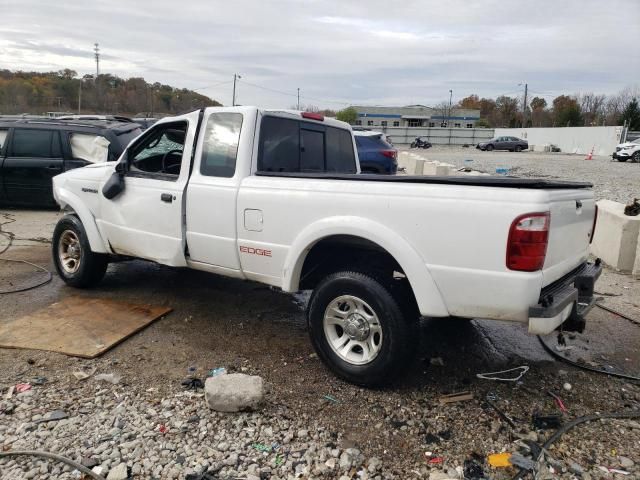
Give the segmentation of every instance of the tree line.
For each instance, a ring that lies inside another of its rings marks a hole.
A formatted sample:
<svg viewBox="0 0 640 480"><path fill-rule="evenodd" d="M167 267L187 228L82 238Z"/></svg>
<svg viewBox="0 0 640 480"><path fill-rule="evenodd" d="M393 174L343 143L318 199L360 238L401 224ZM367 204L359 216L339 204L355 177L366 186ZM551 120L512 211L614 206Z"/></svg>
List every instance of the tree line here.
<svg viewBox="0 0 640 480"><path fill-rule="evenodd" d="M206 106L221 106L219 102L189 89L181 89L159 83L149 83L142 78L137 77L125 79L107 73L98 75L86 75L79 77L76 71L67 69L54 72L31 72L0 70L0 114L39 114L49 111L62 111L76 113L95 113L152 116L156 115L173 114Z"/></svg>
<svg viewBox="0 0 640 480"><path fill-rule="evenodd" d="M523 108L522 99L502 95L495 99L481 98L473 93L459 101L456 106L462 108L479 109L481 120L475 125L490 127L556 127L579 126L613 126L622 125L626 121L632 130L640 130L640 112L637 99L640 95L638 87L628 87L613 95L586 93L580 93L573 95L558 95L549 104L544 97L533 96Z"/></svg>

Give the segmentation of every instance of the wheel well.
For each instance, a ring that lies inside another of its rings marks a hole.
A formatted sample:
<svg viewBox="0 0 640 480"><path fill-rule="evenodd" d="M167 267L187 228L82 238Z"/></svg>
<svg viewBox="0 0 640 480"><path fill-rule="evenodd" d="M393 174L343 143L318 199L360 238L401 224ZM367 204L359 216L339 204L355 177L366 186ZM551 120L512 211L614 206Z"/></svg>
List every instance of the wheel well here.
<svg viewBox="0 0 640 480"><path fill-rule="evenodd" d="M353 270L370 274L403 297L407 307L417 310L417 303L409 282L402 268L391 254L381 246L365 238L349 235L334 235L323 239L314 244L304 260L301 272L299 286L300 290L313 289L324 278L331 273L348 270Z"/></svg>

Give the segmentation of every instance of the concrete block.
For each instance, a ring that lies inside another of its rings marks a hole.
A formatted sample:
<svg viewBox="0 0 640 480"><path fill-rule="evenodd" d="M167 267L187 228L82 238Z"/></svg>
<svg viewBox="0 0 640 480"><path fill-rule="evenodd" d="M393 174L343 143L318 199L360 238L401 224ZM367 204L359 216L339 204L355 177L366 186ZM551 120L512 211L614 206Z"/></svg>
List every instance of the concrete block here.
<svg viewBox="0 0 640 480"><path fill-rule="evenodd" d="M633 217L624 215L624 204L608 200L601 200L597 202L598 208L598 218L595 233L591 247L591 253L600 258L608 265L616 270L627 273L631 272L637 264L637 257L640 228L640 216Z"/></svg>
<svg viewBox="0 0 640 480"><path fill-rule="evenodd" d="M632 272L635 278L640 279L640 232L638 236L638 241L636 251L636 255L635 260L634 267Z"/></svg>

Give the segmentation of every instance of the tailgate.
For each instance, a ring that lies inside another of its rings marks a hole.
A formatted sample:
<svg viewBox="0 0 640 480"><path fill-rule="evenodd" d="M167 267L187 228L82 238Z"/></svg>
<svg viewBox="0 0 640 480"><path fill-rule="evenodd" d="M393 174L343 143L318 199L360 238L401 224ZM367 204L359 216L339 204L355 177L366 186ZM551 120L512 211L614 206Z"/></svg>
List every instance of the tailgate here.
<svg viewBox="0 0 640 480"><path fill-rule="evenodd" d="M575 268L588 258L590 238L595 211L595 202L593 191L588 189L574 190L549 190L550 204L550 225L548 246L543 271L543 286L550 284Z"/></svg>

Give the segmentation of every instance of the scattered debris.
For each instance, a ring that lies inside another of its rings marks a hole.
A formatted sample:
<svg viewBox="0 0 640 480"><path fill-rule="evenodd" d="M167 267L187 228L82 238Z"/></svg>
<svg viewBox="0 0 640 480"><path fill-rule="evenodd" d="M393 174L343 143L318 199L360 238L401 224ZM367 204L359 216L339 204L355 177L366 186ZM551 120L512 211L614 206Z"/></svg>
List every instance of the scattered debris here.
<svg viewBox="0 0 640 480"><path fill-rule="evenodd" d="M32 379L32 383L35 385L43 385L48 382L48 379L46 377L42 376L37 376Z"/></svg>
<svg viewBox="0 0 640 480"><path fill-rule="evenodd" d="M261 377L238 373L236 374L224 374L213 377L207 378L205 384L205 399L210 408L217 411L226 412L235 412L250 409L255 409L261 402L264 394L263 389L263 381Z"/></svg>
<svg viewBox="0 0 640 480"><path fill-rule="evenodd" d="M14 392L15 388L15 386L10 386L7 391L4 397L6 399L10 399L12 396Z"/></svg>
<svg viewBox="0 0 640 480"><path fill-rule="evenodd" d="M550 391L546 391L554 400L559 409L564 413L567 413L568 411L561 398L557 395Z"/></svg>
<svg viewBox="0 0 640 480"><path fill-rule="evenodd" d="M333 403L339 403L339 400L333 396L328 394L326 395L324 395L323 398Z"/></svg>
<svg viewBox="0 0 640 480"><path fill-rule="evenodd" d="M567 391L570 391L572 389L572 385L569 383L567 382L563 384L563 389Z"/></svg>
<svg viewBox="0 0 640 480"><path fill-rule="evenodd" d="M494 402L497 398L497 396L491 392L488 392L486 398L486 403L494 410L498 413L499 417L508 423L513 429L517 429L517 427L513 420L508 416L501 410L499 408Z"/></svg>
<svg viewBox="0 0 640 480"><path fill-rule="evenodd" d="M602 466L597 466L599 467L597 468L606 473L614 473L622 475L630 475L631 473L627 471L617 469L613 468L610 468Z"/></svg>
<svg viewBox="0 0 640 480"><path fill-rule="evenodd" d="M181 382L182 386L186 387L188 390L192 390L203 389L204 387L204 383L198 378L187 378Z"/></svg>
<svg viewBox="0 0 640 480"><path fill-rule="evenodd" d="M32 389L32 388L31 384L27 383L20 383L15 386L15 392L18 393L22 393Z"/></svg>
<svg viewBox="0 0 640 480"><path fill-rule="evenodd" d="M484 373L477 374L476 377L482 379L488 380L501 381L514 382L520 380L528 371L530 367L528 366L520 366L510 369L501 371ZM514 375L509 377L500 377L497 375L507 374L513 372Z"/></svg>
<svg viewBox="0 0 640 480"><path fill-rule="evenodd" d="M430 359L430 364L434 366L444 366L444 362L442 358L440 357L434 357Z"/></svg>
<svg viewBox="0 0 640 480"><path fill-rule="evenodd" d="M253 448L261 452L270 452L272 451L272 447L259 443L251 445Z"/></svg>
<svg viewBox="0 0 640 480"><path fill-rule="evenodd" d="M490 454L487 459L490 465L495 468L504 468L512 466L510 461L511 453L507 452L502 453Z"/></svg>
<svg viewBox="0 0 640 480"><path fill-rule="evenodd" d="M561 345L559 344L555 346L556 351L561 352L563 352L575 349L576 347L572 345Z"/></svg>
<svg viewBox="0 0 640 480"><path fill-rule="evenodd" d="M463 474L465 480L481 480L485 478L485 473L483 468L481 464L473 458L469 458L464 461Z"/></svg>
<svg viewBox="0 0 640 480"><path fill-rule="evenodd" d="M531 471L535 469L536 465L535 461L529 458L523 456L517 453L513 453L509 458L509 462L513 465L518 467L522 469Z"/></svg>
<svg viewBox="0 0 640 480"><path fill-rule="evenodd" d="M551 414L545 415L537 413L532 414L532 423L535 428L544 430L549 429L553 429L561 427L563 418L561 414Z"/></svg>
<svg viewBox="0 0 640 480"><path fill-rule="evenodd" d="M223 375L227 373L227 371L225 367L219 367L209 371L207 375L208 378L219 376L219 375Z"/></svg>
<svg viewBox="0 0 640 480"><path fill-rule="evenodd" d="M109 471L107 478L107 480L126 480L129 478L128 471L126 463L120 463Z"/></svg>
<svg viewBox="0 0 640 480"><path fill-rule="evenodd" d="M163 424L159 424L158 426L158 430L161 434L165 434L168 432L168 428L167 426Z"/></svg>
<svg viewBox="0 0 640 480"><path fill-rule="evenodd" d="M89 378L94 375L98 368L94 367L87 372L83 371L75 371L72 373L76 380L81 381L85 380Z"/></svg>
<svg viewBox="0 0 640 480"><path fill-rule="evenodd" d="M474 395L468 391L461 392L440 396L438 401L442 404L454 403L463 401L472 400Z"/></svg>
<svg viewBox="0 0 640 480"><path fill-rule="evenodd" d="M432 457L428 459L428 464L432 465L441 464L444 462L444 458L439 456L435 457Z"/></svg>
<svg viewBox="0 0 640 480"><path fill-rule="evenodd" d="M636 216L640 215L640 201L638 198L634 198L634 200L625 206L624 213L627 216Z"/></svg>
<svg viewBox="0 0 640 480"><path fill-rule="evenodd" d="M67 413L65 411L61 410L56 410L47 414L47 415L40 419L35 422L36 423L44 423L52 421L56 421L68 418L69 417Z"/></svg>
<svg viewBox="0 0 640 480"><path fill-rule="evenodd" d="M95 380L100 381L105 381L115 385L116 384L120 383L122 377L118 374L110 373L108 374L101 374L94 376Z"/></svg>

